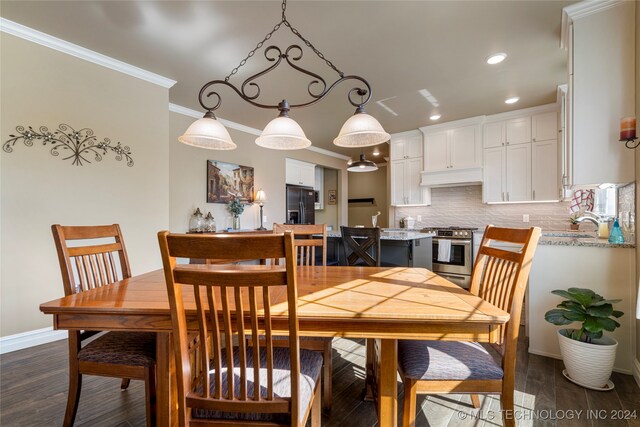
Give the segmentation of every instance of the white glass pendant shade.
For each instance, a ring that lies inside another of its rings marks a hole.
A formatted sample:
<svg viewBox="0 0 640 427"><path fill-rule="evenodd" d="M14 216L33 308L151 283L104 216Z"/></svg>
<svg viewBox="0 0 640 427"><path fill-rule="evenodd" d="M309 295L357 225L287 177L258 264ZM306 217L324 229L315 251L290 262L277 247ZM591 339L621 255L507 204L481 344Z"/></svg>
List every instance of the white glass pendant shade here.
<svg viewBox="0 0 640 427"><path fill-rule="evenodd" d="M347 169L350 172L370 172L378 170L377 165L373 162L369 160L365 159L364 154L361 154L359 160L352 162Z"/></svg>
<svg viewBox="0 0 640 427"><path fill-rule="evenodd" d="M379 122L375 118L364 112L358 112L349 118L343 125L338 136L334 139L333 143L338 146L345 147L363 147L377 145L389 141L390 135L384 130Z"/></svg>
<svg viewBox="0 0 640 427"><path fill-rule="evenodd" d="M286 116L279 116L268 123L259 137L255 141L257 145L266 148L280 150L290 150L301 149L311 146L311 141L306 136L300 126L292 119Z"/></svg>
<svg viewBox="0 0 640 427"><path fill-rule="evenodd" d="M216 150L233 150L238 146L232 140L226 128L211 114L211 116L206 116L197 120L189 126L184 134L177 139L182 143L197 147Z"/></svg>

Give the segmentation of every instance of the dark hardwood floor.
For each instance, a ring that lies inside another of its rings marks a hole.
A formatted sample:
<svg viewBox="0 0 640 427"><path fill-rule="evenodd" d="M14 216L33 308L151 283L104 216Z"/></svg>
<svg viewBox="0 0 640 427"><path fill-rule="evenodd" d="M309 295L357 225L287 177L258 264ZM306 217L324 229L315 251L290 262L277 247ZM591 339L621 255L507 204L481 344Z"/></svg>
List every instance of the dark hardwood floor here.
<svg viewBox="0 0 640 427"><path fill-rule="evenodd" d="M561 361L539 356L526 354L526 341L520 345L516 383L516 409L520 418L518 426L621 426L640 427L640 389L631 376L614 373L615 390L608 392L597 392L584 389L569 382L562 375L563 366ZM63 420L67 389L67 354L66 341L60 341L0 356L0 426L60 426ZM331 416L323 416L323 425L330 426L368 427L377 425L374 403L362 401L364 382L364 349L362 340L336 339L334 343L333 407ZM118 379L86 376L84 380L76 426L145 426L144 390L142 381L132 381L128 391L120 391ZM467 395L443 395L439 396L418 396L418 426L497 426L502 424L499 413L500 405L498 396L481 397L481 410L474 410ZM624 417L625 411L635 412L636 418L614 420L613 416ZM556 419L563 415L576 417L572 419ZM398 399L402 403L402 391Z"/></svg>

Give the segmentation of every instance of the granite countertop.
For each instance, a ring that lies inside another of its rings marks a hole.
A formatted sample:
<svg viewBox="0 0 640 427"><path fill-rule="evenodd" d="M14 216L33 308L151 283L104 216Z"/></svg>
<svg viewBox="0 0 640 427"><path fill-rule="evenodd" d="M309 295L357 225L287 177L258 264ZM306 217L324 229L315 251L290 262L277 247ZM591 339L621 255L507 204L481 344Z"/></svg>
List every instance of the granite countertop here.
<svg viewBox="0 0 640 427"><path fill-rule="evenodd" d="M636 246L635 242L626 242L622 244L610 244L607 239L601 239L597 237L595 233L576 232L566 231L549 231L543 232L539 243L541 245L572 246L583 247L621 248L635 248Z"/></svg>
<svg viewBox="0 0 640 427"><path fill-rule="evenodd" d="M418 231L414 231L403 229L382 229L381 236L381 240L399 240L403 241L421 239L434 237L436 235L433 233L422 233ZM341 234L339 230L333 231L327 231L327 237L340 238Z"/></svg>

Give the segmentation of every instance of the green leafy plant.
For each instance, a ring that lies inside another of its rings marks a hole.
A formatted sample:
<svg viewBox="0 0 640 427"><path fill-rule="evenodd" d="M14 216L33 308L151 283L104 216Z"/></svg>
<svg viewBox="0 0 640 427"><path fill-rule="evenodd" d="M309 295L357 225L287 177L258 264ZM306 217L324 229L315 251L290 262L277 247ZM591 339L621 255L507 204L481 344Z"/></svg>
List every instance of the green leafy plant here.
<svg viewBox="0 0 640 427"><path fill-rule="evenodd" d="M234 216L238 216L242 214L245 208L245 205L240 202L237 198L233 198L227 205L227 208L230 213Z"/></svg>
<svg viewBox="0 0 640 427"><path fill-rule="evenodd" d="M607 300L590 289L576 288L570 288L567 290L555 290L551 293L562 297L566 299L559 304L556 309L549 310L545 315L545 320L555 325L568 325L574 322L582 322L580 329L576 329L570 332L569 338L579 341L590 343L594 339L602 338L603 330L609 331L613 331L621 325L614 318L620 318L624 313L620 311L613 310L613 304L620 302L621 299Z"/></svg>
<svg viewBox="0 0 640 427"><path fill-rule="evenodd" d="M577 219L579 217L579 213L578 212L571 214L569 217L569 222L572 224L578 224Z"/></svg>

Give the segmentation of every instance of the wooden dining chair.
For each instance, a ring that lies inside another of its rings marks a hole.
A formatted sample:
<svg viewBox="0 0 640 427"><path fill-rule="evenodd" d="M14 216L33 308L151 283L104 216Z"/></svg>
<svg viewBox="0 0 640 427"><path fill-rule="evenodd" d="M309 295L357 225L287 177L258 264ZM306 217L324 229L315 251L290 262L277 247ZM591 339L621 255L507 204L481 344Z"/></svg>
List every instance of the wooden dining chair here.
<svg viewBox="0 0 640 427"><path fill-rule="evenodd" d="M398 368L404 384L404 404L403 427L416 425L416 394L469 393L474 407L480 407L478 394L501 394L503 415L512 414L503 418L505 426L514 426L514 392L516 357L521 311L531 265L541 232L540 228L518 229L500 228L489 225L485 230L473 271L470 292L509 313L511 319L492 335L491 345L500 356L501 360L498 364L489 352L479 343L469 342L402 340L398 344ZM496 247L495 242L507 243L508 247Z"/></svg>
<svg viewBox="0 0 640 427"><path fill-rule="evenodd" d="M322 266L326 266L327 260L327 239L326 224L283 224L273 223L273 233L283 233L287 231L293 232L294 236L294 244L297 260L297 264L301 266L312 266L316 265L316 248L321 248L321 254ZM323 357L323 381L322 406L324 411L330 411L332 403L332 338L326 337L306 337L302 336L300 342L300 348L307 350L312 350L321 352ZM287 346L288 344L286 337L275 337L274 345L281 346ZM319 238L313 238L314 234L320 236Z"/></svg>
<svg viewBox="0 0 640 427"><path fill-rule="evenodd" d="M380 228L376 227L371 228L351 227L341 226L341 233L343 246L347 265L352 265L381 266Z"/></svg>
<svg viewBox="0 0 640 427"><path fill-rule="evenodd" d="M296 271L293 234L218 236L171 234L165 230L158 234L169 298L174 342L173 353L176 361L179 422L181 426L210 424L219 426L266 425L304 426L310 415L312 426L321 426L319 385L323 357L317 352L300 349L297 310ZM177 265L176 258L231 259L285 258L285 265ZM199 372L205 373L192 381L187 323L197 325L201 343L211 340L211 347L203 344ZM289 347L273 346L272 323L273 319L283 321L288 330ZM276 298L280 310L286 309L286 317L273 315L272 297ZM245 345L248 337L254 342L252 348ZM265 337L265 345L261 347L259 337ZM186 309L193 318L187 319Z"/></svg>
<svg viewBox="0 0 640 427"><path fill-rule="evenodd" d="M64 426L73 426L76 415L80 396L83 375L92 375L122 378L121 388L126 390L131 379L145 381L146 416L147 426L155 426L156 410L156 364L155 360L156 338L155 333L121 332L107 332L88 342L86 340L102 331L70 331L68 340L69 354L69 384L68 397L64 421ZM131 271L123 238L119 225L89 226L63 226L55 224L52 229L60 266L65 295L74 295L131 277Z"/></svg>

